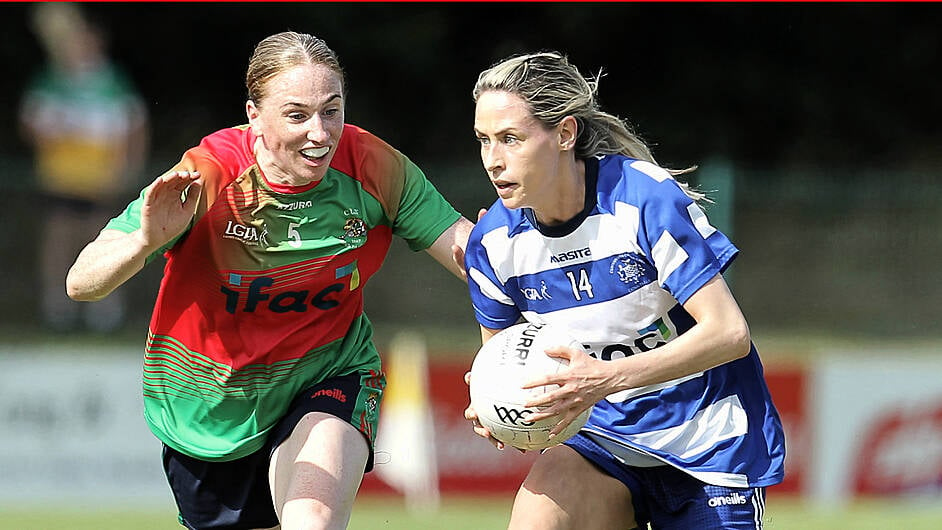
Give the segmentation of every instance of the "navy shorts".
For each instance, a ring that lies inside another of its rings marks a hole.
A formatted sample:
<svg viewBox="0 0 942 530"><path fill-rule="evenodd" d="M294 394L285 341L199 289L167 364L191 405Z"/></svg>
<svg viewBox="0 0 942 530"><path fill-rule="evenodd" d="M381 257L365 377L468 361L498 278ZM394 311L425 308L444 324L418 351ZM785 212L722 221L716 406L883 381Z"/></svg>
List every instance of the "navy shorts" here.
<svg viewBox="0 0 942 530"><path fill-rule="evenodd" d="M163 465L178 508L180 524L191 530L242 530L263 529L278 526L279 522L271 495L268 477L270 457L275 448L288 438L301 418L309 412L325 412L350 422L359 428L368 438L370 453L365 471L371 470L373 465L373 435L384 382L371 375L360 373L329 379L300 393L291 404L287 413L272 430L265 446L250 455L231 461L205 461L190 457L165 445L163 449Z"/></svg>
<svg viewBox="0 0 942 530"><path fill-rule="evenodd" d="M625 484L631 492L636 521L642 529L649 523L652 530L762 529L765 509L765 488L734 488L707 484L672 466L640 467L624 465L613 457L609 452L584 435L579 434L564 442L608 474Z"/></svg>

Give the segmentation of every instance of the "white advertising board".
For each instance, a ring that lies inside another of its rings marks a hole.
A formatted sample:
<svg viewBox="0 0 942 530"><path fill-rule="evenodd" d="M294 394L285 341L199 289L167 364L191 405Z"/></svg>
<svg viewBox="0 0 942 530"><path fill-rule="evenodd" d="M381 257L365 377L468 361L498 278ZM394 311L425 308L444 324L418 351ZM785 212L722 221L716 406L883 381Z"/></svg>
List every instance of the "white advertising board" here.
<svg viewBox="0 0 942 530"><path fill-rule="evenodd" d="M82 351L67 347L4 346L0 347L0 504L55 501L59 504L72 503L79 505L105 499L112 503L173 505L163 473L160 458L161 445L147 428L142 415L141 378L142 351L131 348L82 347Z"/></svg>
<svg viewBox="0 0 942 530"><path fill-rule="evenodd" d="M908 357L898 352L886 352L880 358L852 353L828 356L814 363L811 372L812 383L808 403L809 416L815 436L810 466L810 498L827 504L840 503L859 496L937 497L942 490L942 357Z"/></svg>

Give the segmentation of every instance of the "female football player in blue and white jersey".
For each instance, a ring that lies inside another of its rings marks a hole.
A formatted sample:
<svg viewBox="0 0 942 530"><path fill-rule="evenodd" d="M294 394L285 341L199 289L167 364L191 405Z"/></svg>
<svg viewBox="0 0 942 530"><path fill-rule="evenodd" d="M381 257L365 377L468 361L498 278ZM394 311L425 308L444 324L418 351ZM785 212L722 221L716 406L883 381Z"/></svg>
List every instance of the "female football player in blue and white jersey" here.
<svg viewBox="0 0 942 530"><path fill-rule="evenodd" d="M650 524L653 529L761 528L766 488L783 479L784 441L782 427L763 378L763 370L744 317L722 275L739 250L711 224L698 203L704 196L673 178L682 172L657 167L648 148L621 119L600 110L596 101L597 80L588 80L558 52L512 57L481 73L473 92L476 105L474 128L487 174L499 197L473 230L465 258L471 296L484 341L521 319L564 326L585 345L588 352L561 347L547 352L569 361L569 369L528 384L560 386L527 404L545 408L530 419L561 415L558 433L581 412L594 406L589 421L579 434L539 455L517 494L510 522L511 529L623 529ZM477 421L470 407L465 414L477 432L502 448Z"/></svg>

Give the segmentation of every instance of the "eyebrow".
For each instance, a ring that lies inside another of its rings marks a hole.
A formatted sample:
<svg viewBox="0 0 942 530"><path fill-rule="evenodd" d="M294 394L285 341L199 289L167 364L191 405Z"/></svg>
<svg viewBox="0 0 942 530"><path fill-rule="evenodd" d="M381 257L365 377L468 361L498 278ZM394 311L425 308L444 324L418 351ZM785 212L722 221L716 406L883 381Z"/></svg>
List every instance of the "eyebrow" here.
<svg viewBox="0 0 942 530"><path fill-rule="evenodd" d="M492 134L495 136L498 136L503 134L512 133L513 135L515 128L513 127L506 127L504 128L499 130ZM473 129L475 133L479 135L485 133L481 133L475 126Z"/></svg>
<svg viewBox="0 0 942 530"><path fill-rule="evenodd" d="M288 101L282 105L282 108L293 107L300 107L305 108L310 106L306 104L293 101ZM326 105L332 102L337 99L342 99L342 94L336 93L326 99L322 104Z"/></svg>

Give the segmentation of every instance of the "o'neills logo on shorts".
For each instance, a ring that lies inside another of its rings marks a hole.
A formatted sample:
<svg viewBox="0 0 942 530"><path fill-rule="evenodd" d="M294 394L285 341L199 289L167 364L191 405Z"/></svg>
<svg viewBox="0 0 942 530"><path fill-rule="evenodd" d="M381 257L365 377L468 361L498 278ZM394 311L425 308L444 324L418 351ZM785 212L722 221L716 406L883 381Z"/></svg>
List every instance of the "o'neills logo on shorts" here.
<svg viewBox="0 0 942 530"><path fill-rule="evenodd" d="M317 391L310 396L312 399L317 398L323 396L332 398L342 403L346 403L347 399L346 395L338 388L332 389L322 389Z"/></svg>
<svg viewBox="0 0 942 530"><path fill-rule="evenodd" d="M726 496L713 497L708 500L708 505L711 507L716 507L730 505L740 505L745 504L748 502L746 497L738 492L734 492Z"/></svg>

